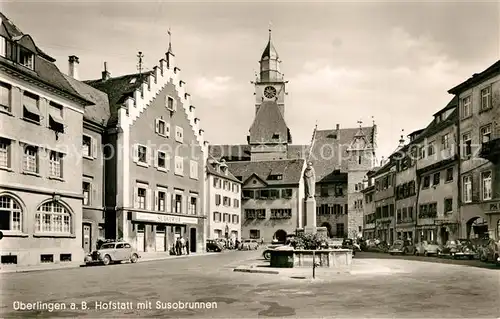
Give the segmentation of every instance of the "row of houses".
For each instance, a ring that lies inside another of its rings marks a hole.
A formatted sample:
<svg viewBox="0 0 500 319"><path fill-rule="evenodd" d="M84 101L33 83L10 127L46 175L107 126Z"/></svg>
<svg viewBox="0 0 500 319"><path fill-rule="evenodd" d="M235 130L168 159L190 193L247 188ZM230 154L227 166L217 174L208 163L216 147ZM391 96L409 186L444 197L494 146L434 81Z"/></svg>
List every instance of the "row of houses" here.
<svg viewBox="0 0 500 319"><path fill-rule="evenodd" d="M55 59L41 50L30 35L25 34L0 12L0 178L0 229L3 234L0 244L1 263L27 266L45 263L82 263L85 254L95 249L99 239L124 239L139 251L154 252L168 252L178 236L188 240L190 252L204 251L206 238L214 236L240 238L240 215L241 183L227 169L227 165L208 156L204 133L183 81L170 42L165 54L151 71L112 77L105 62L101 76L96 80L80 81L78 77L79 60L77 56L69 56L67 74L63 74L55 65ZM207 214L209 208L218 214Z"/></svg>
<svg viewBox="0 0 500 319"><path fill-rule="evenodd" d="M444 244L447 240L463 238L481 238L488 237L500 240L500 60L480 73L476 74L447 92L454 96L449 103L435 114L428 126L409 135L409 141L406 145L402 135L397 149L384 164L368 173L364 189L364 218L363 235L367 238L377 238L390 243L396 239L429 240Z"/></svg>

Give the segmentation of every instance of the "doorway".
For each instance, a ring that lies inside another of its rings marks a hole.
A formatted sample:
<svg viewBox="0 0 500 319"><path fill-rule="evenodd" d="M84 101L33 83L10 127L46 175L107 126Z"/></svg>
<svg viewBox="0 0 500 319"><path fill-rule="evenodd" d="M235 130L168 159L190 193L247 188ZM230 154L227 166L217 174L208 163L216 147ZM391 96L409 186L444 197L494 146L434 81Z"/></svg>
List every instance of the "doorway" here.
<svg viewBox="0 0 500 319"><path fill-rule="evenodd" d="M91 224L89 223L83 223L83 231L82 246L84 250L84 252L89 253L91 253L92 248L91 233Z"/></svg>
<svg viewBox="0 0 500 319"><path fill-rule="evenodd" d="M274 235L274 239L275 239L280 243L284 243L286 242L286 238L287 234L286 231L279 229L281 230L276 231Z"/></svg>
<svg viewBox="0 0 500 319"><path fill-rule="evenodd" d="M190 228L190 241L189 239L190 248L189 246L190 252L196 252L196 236L197 238L196 228Z"/></svg>

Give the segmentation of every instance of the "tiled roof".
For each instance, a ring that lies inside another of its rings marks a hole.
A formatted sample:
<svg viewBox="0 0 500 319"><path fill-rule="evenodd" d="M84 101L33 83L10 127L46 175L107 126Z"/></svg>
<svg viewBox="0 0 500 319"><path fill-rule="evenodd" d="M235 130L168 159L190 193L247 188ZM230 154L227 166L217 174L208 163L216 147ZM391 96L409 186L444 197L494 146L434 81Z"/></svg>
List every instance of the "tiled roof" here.
<svg viewBox="0 0 500 319"><path fill-rule="evenodd" d="M287 158L290 159L295 159L306 158L309 147L308 145L288 145L287 152Z"/></svg>
<svg viewBox="0 0 500 319"><path fill-rule="evenodd" d="M477 73L465 81L458 85L448 91L448 93L453 94L459 94L463 91L493 76L500 74L500 60L499 60L485 70L477 74Z"/></svg>
<svg viewBox="0 0 500 319"><path fill-rule="evenodd" d="M218 160L222 158L226 159L226 161L239 160L250 160L250 145L240 144L242 145L209 145L208 150L209 155Z"/></svg>
<svg viewBox="0 0 500 319"><path fill-rule="evenodd" d="M72 98L83 104L88 105L92 101L88 101L74 90L65 78L63 74L53 62L56 60L49 56L37 47L33 40L29 35L25 34L10 20L0 12L0 16L2 24L1 33L3 36L14 42L22 42L23 46L28 44L36 50L34 61L34 70L30 70L5 58L0 58L1 63L18 72L24 75L35 79L42 83L51 86L68 95Z"/></svg>
<svg viewBox="0 0 500 319"><path fill-rule="evenodd" d="M215 161L220 164L216 159L210 156L208 157L206 168L207 166L207 173L216 176L226 179L231 180L238 183L241 183L241 181L236 178L231 172L231 171L228 166L228 175L224 175L223 173L219 172L212 166L211 161Z"/></svg>
<svg viewBox="0 0 500 319"><path fill-rule="evenodd" d="M339 170L342 172L347 172L348 156L347 150L360 128L346 128L344 129L317 130L315 135L313 147L311 152L310 161L312 161L316 176L316 180L319 182L326 182L335 177L334 171ZM369 143L374 143L374 137L376 126L370 127L361 127Z"/></svg>
<svg viewBox="0 0 500 319"><path fill-rule="evenodd" d="M289 139L288 128L282 115L278 105L275 101L265 101L260 106L250 130L250 144L254 144L270 142L287 142ZM273 134L279 134L279 139L273 139Z"/></svg>
<svg viewBox="0 0 500 319"><path fill-rule="evenodd" d="M83 82L76 80L70 76L65 75L66 79L70 84L78 93L94 103L93 105L86 106L84 112L84 119L91 121L102 126L106 126L108 120L110 116L109 102L107 94L92 87L88 85Z"/></svg>
<svg viewBox="0 0 500 319"><path fill-rule="evenodd" d="M122 106L127 97L133 97L134 92L141 87L142 83L146 80L151 72L143 72L145 73L130 74L104 80L101 79L84 81L87 84L103 92L107 93L109 99L110 113L108 124L113 124L117 122L118 109Z"/></svg>
<svg viewBox="0 0 500 319"><path fill-rule="evenodd" d="M293 160L285 160L263 161L253 162L249 161L241 162L228 162L227 165L234 176L241 176L242 181L246 181L251 175L255 174L269 185L298 184L302 176L305 161L302 159L295 159ZM268 180L268 175L277 175L282 174L282 180Z"/></svg>
<svg viewBox="0 0 500 319"><path fill-rule="evenodd" d="M376 171L375 172L372 176L375 177L390 171L391 168L395 166L395 162L390 160Z"/></svg>

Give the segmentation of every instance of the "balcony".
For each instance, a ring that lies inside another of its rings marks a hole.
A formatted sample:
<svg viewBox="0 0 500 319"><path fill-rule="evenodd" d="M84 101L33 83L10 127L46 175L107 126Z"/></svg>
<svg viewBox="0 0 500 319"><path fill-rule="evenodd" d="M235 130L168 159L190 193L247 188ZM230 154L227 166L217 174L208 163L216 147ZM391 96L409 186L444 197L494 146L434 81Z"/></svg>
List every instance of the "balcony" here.
<svg viewBox="0 0 500 319"><path fill-rule="evenodd" d="M491 140L487 142L482 143L481 152L480 150L479 156L495 164L499 163L500 161L500 138L496 138Z"/></svg>

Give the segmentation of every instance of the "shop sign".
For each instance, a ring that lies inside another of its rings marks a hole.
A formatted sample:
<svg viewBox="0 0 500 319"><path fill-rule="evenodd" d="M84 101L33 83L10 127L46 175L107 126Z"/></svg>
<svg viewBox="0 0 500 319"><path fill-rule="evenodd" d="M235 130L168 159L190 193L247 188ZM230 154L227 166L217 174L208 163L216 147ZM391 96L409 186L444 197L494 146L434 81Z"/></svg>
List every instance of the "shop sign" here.
<svg viewBox="0 0 500 319"><path fill-rule="evenodd" d="M151 222L155 223L178 224L198 224L198 218L179 216L157 214L137 212L135 214L135 220Z"/></svg>

